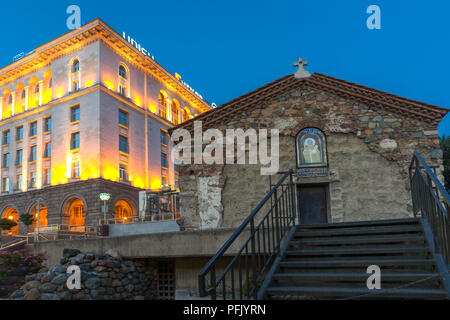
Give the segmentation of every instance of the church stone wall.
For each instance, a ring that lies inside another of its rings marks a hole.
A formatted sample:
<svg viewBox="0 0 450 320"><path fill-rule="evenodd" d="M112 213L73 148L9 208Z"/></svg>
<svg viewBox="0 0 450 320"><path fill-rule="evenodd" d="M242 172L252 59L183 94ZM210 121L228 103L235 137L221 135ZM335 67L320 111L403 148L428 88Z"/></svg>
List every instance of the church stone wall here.
<svg viewBox="0 0 450 320"><path fill-rule="evenodd" d="M412 216L408 174L408 168L414 151L419 151L429 164L438 166L437 175L442 181L442 153L439 147L437 128L426 123L380 109L374 109L362 104L311 88L299 88L289 94L247 111L238 119L226 120L216 127L223 131L228 128L280 129L280 171L296 168L295 138L299 131L307 127L313 127L321 129L327 137L329 168L329 176L321 180L329 185L329 221L334 222L379 219L388 219ZM180 167L181 212L186 228L201 228L236 227L245 219L269 190L269 177L260 175L260 165L227 165L185 165ZM296 179L297 183L311 182L306 177L301 180ZM209 191L213 192L214 197L203 197Z"/></svg>

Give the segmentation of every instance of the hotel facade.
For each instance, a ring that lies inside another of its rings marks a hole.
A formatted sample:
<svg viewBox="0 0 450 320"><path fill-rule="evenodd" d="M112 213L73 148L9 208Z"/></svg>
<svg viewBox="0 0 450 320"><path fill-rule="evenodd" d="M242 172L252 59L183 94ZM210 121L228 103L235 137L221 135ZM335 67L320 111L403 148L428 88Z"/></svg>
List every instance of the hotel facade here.
<svg viewBox="0 0 450 320"><path fill-rule="evenodd" d="M100 19L96 19L52 41L37 48L30 54L0 70L0 89L1 179L0 212L1 216L18 222L19 216L27 213L37 215L36 203L40 202L39 226L56 224L74 226L96 225L103 216L99 194L105 192L111 195L108 206L107 218L122 218L139 215L139 191L145 189L158 190L165 186L177 187L178 181L178 171L171 158L168 129L212 108L201 97L182 81L178 75L173 76L150 57L142 52L134 41L129 42L113 30ZM26 232L24 226L20 223L12 230L14 234Z"/></svg>

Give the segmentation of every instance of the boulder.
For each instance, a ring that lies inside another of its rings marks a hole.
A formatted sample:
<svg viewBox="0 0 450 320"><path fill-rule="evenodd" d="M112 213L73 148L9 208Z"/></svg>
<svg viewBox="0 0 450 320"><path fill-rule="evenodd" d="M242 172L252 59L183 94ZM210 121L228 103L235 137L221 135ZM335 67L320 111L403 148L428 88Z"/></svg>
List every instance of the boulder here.
<svg viewBox="0 0 450 320"><path fill-rule="evenodd" d="M41 282L37 280L34 280L27 282L24 286L26 290L31 290L33 288L38 288L41 284Z"/></svg>
<svg viewBox="0 0 450 320"><path fill-rule="evenodd" d="M116 250L110 249L106 251L105 254L119 261L123 260L122 259L122 257Z"/></svg>
<svg viewBox="0 0 450 320"><path fill-rule="evenodd" d="M27 292L24 296L24 300L39 300L41 297L40 291L36 288L33 288L28 291Z"/></svg>
<svg viewBox="0 0 450 320"><path fill-rule="evenodd" d="M66 258L70 258L75 256L81 253L81 251L77 249L66 248L64 249L63 250L63 257Z"/></svg>
<svg viewBox="0 0 450 320"><path fill-rule="evenodd" d="M61 300L59 296L57 294L51 293L45 293L41 295L41 299L44 300Z"/></svg>
<svg viewBox="0 0 450 320"><path fill-rule="evenodd" d="M52 284L59 285L65 284L67 281L68 275L66 274L59 274L53 278L51 282Z"/></svg>
<svg viewBox="0 0 450 320"><path fill-rule="evenodd" d="M49 282L48 282L46 283L45 283L40 286L39 287L39 291L42 293L51 293L55 291L57 287L56 285Z"/></svg>

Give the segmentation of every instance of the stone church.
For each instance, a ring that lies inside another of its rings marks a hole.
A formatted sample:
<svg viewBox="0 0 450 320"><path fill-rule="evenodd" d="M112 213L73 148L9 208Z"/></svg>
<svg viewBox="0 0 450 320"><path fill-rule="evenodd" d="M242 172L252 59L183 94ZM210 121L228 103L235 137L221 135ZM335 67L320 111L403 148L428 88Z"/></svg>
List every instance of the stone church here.
<svg viewBox="0 0 450 320"><path fill-rule="evenodd" d="M176 127L194 131L194 121L202 121L202 131L212 128L224 131L229 128L279 129L279 172L294 169L300 222L304 224L328 223L412 217L412 212L408 170L414 151L419 152L442 181L442 152L439 146L437 125L449 110L443 108L412 100L318 73L311 74L303 68L304 64L301 60L295 64L299 68L296 74L285 76L203 114ZM185 229L232 228L240 225L270 189L269 177L260 174L261 165L239 164L193 164L180 166L181 211Z"/></svg>

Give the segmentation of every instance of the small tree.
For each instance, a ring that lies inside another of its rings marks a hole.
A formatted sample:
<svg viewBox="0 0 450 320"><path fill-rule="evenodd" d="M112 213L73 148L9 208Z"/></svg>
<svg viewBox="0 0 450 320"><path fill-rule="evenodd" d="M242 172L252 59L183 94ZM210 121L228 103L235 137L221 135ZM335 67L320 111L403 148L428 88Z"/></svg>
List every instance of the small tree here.
<svg viewBox="0 0 450 320"><path fill-rule="evenodd" d="M6 230L8 231L12 229L13 227L17 226L17 223L15 221L5 218L1 218L0 221L0 227L2 230Z"/></svg>
<svg viewBox="0 0 450 320"><path fill-rule="evenodd" d="M27 231L29 232L29 228L33 223L35 220L34 216L30 214L22 214L19 218L20 221L27 227Z"/></svg>

